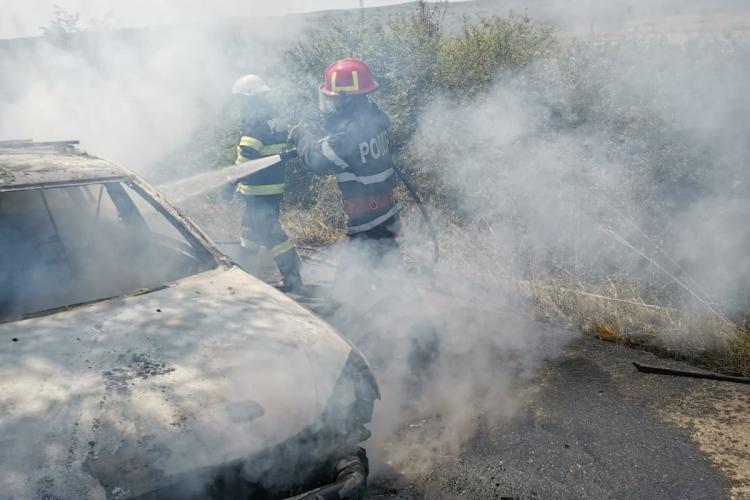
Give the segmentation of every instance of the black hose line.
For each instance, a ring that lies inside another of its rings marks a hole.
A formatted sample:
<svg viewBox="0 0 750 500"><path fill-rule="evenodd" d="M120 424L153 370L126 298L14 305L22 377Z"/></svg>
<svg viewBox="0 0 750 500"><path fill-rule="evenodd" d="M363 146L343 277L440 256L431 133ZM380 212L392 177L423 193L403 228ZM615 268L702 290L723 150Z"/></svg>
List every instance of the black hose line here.
<svg viewBox="0 0 750 500"><path fill-rule="evenodd" d="M682 370L644 365L633 361L633 364L638 371L644 373L678 376L712 380L732 382L746 384L750 384L750 378L746 377L731 376L713 373L704 373Z"/></svg>
<svg viewBox="0 0 750 500"><path fill-rule="evenodd" d="M432 270L436 266L439 260L439 244L438 235L434 223L416 190L413 184L397 166L393 164L393 168L399 178L403 183L407 191L414 201L420 212L424 222L428 229L433 245L433 257L431 265ZM296 155L296 149L281 152L283 157L284 153L290 157L295 157L290 155ZM231 242L216 242L216 244L237 244L233 241Z"/></svg>
<svg viewBox="0 0 750 500"><path fill-rule="evenodd" d="M431 266L434 269L439 260L439 244L437 232L432 219L417 192L414 186L399 168L395 165L392 167L404 185L417 206L422 216L423 220L429 231L433 244L433 258Z"/></svg>

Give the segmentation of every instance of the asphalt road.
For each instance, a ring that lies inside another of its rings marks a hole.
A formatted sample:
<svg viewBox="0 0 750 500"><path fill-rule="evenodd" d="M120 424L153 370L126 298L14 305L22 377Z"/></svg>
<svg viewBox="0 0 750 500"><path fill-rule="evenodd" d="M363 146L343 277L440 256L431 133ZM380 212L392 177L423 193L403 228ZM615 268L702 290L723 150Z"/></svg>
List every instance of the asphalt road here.
<svg viewBox="0 0 750 500"><path fill-rule="evenodd" d="M369 499L632 499L750 499L750 386L725 382L639 373L632 365L633 361L672 368L697 370L689 365L582 335L543 362L536 375L526 382L519 407L506 419L478 419L475 431L456 454L447 454L432 462L425 471L407 473L390 463L378 462L379 452L372 460ZM428 432L430 427L444 425L439 416L423 415L403 422L403 433ZM506 325L520 321L519 328L529 328L529 322L505 311L486 321ZM307 265L307 276L328 279L331 270ZM315 312L320 301L296 297ZM537 329L550 327L531 322ZM373 443L364 444L372 452Z"/></svg>
<svg viewBox="0 0 750 500"><path fill-rule="evenodd" d="M711 400L733 399L739 405L734 411L746 413L749 392L747 388L725 383L637 373L630 362L637 361L691 369L682 363L660 360L652 355L590 338L582 338L567 347L560 356L548 362L533 385L533 394L509 421L492 425L483 425L458 456L437 464L428 472L418 477L405 478L393 470L371 480L370 498L571 499L637 498L642 499L712 499L729 498L731 485L726 472L712 463L712 457L703 451L692 436L692 429L681 427L671 421L672 402L693 396L701 400L686 413L696 412L701 419L712 410ZM747 453L747 436L739 436L736 453ZM741 491L734 489L732 498L746 498Z"/></svg>

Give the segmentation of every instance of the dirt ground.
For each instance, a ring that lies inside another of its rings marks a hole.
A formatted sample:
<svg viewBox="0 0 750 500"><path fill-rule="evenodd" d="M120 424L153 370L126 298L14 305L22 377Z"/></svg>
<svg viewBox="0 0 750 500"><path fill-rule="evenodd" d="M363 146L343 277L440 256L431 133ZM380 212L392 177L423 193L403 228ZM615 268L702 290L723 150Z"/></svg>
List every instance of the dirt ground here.
<svg viewBox="0 0 750 500"><path fill-rule="evenodd" d="M559 358L551 360L528 391L521 409L509 420L499 425L479 426L480 430L457 457L448 457L425 474L407 478L392 469L371 481L370 498L497 498L504 499L583 498L750 499L750 387L737 384L637 373L631 361L692 369L679 363L657 359L654 355L584 337L568 347Z"/></svg>
<svg viewBox="0 0 750 500"><path fill-rule="evenodd" d="M370 498L418 499L498 498L502 499L585 498L742 499L750 498L750 385L637 373L631 362L694 370L690 365L583 336L547 362L535 379L524 388L520 407L506 421L477 422L477 433L462 446L459 454L445 456L424 468L413 468L409 473L390 463L373 463L374 476L370 480ZM431 426L442 426L439 416L423 414L403 423L407 439L418 442L421 437L415 434L432 432ZM331 279L332 268L307 262L304 275L322 284ZM261 277L274 284L280 277L273 270L273 263L269 258ZM216 239L231 239L232 230L214 232ZM239 251L235 244L222 246L231 256ZM496 324L507 324L506 313L497 313ZM223 229L235 226L237 222L224 220ZM314 309L318 302L306 302ZM550 328L540 323L537 328Z"/></svg>
<svg viewBox="0 0 750 500"><path fill-rule="evenodd" d="M740 387L727 384L696 388L693 394L674 398L659 411L665 420L688 430L693 441L697 443L702 452L720 469L731 482L731 499L750 499L750 412L750 392Z"/></svg>
<svg viewBox="0 0 750 500"><path fill-rule="evenodd" d="M743 499L750 498L750 385L638 373L632 362L696 371L695 367L589 337L580 337L546 362L533 381L520 389L520 405L506 420L484 420L479 412L475 434L463 444L458 454L446 454L425 467L403 467L411 458L402 456L399 463L373 463L374 474L370 482L370 499L533 499L558 498ZM435 426L444 425L439 415L417 415L403 423L403 433L395 438L413 442L431 438ZM308 263L306 275L324 279L331 271ZM498 311L497 326L520 320ZM418 452L411 460L420 460ZM551 328L540 323L537 328Z"/></svg>

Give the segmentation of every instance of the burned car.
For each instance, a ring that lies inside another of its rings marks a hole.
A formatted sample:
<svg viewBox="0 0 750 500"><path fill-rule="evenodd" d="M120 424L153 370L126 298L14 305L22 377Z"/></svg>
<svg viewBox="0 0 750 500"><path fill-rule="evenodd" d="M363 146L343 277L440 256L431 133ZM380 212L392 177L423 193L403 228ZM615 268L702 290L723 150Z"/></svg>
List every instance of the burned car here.
<svg viewBox="0 0 750 500"><path fill-rule="evenodd" d="M133 498L359 498L365 493L367 458L359 445L370 436L365 424L369 423L378 386L364 357L327 324L277 290L241 270L157 192L136 175L112 163L78 152L68 143L42 144L25 142L0 145L0 371L0 498L118 499Z"/></svg>

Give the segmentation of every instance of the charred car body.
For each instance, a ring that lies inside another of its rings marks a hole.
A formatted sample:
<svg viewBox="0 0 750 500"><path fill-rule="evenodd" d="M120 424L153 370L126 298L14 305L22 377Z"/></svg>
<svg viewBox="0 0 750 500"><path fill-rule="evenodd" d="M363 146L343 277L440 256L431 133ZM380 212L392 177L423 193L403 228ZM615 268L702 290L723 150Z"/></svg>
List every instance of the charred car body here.
<svg viewBox="0 0 750 500"><path fill-rule="evenodd" d="M245 273L215 248L197 228L135 174L106 161L73 151L70 144L39 145L28 143L0 145L0 448L0 498L361 498L366 480L368 464L359 444L370 436L366 428L379 390L363 356L324 322L275 289Z"/></svg>

